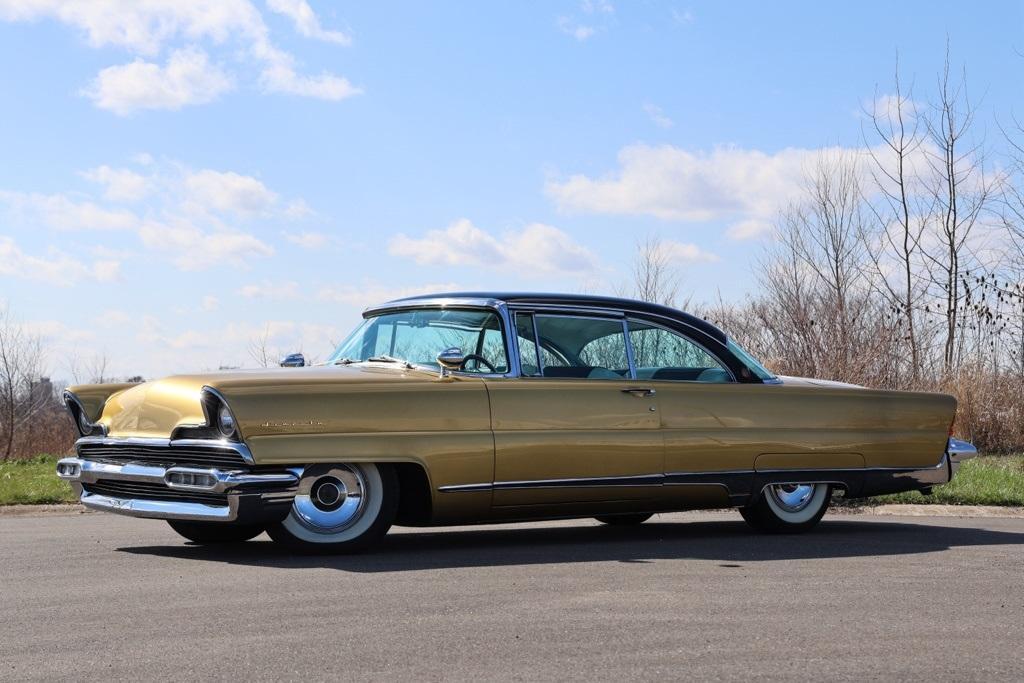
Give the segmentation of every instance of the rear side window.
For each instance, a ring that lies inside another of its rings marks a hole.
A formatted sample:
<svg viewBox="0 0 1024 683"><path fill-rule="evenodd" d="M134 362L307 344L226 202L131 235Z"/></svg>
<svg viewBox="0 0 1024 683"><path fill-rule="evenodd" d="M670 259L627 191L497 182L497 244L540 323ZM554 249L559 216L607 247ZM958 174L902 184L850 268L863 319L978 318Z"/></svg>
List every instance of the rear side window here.
<svg viewBox="0 0 1024 683"><path fill-rule="evenodd" d="M628 319L629 331L638 379L689 381L711 383L733 382L733 376L725 366L701 346L684 336L640 320Z"/></svg>

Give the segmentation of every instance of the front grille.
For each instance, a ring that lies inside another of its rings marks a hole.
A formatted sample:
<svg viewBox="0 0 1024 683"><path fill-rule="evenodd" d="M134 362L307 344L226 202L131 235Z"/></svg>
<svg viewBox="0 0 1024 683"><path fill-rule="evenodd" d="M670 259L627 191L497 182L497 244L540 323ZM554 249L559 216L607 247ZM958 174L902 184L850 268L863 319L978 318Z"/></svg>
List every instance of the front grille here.
<svg viewBox="0 0 1024 683"><path fill-rule="evenodd" d="M126 463L156 464L167 467L188 465L229 469L247 468L248 466L241 454L232 449L214 446L152 446L135 444L83 443L78 446L79 456L86 459L112 462L121 464Z"/></svg>
<svg viewBox="0 0 1024 683"><path fill-rule="evenodd" d="M199 503L207 505L227 507L227 494L175 490L161 484L152 483L102 479L95 482L83 484L83 488L87 493L96 494L120 498Z"/></svg>

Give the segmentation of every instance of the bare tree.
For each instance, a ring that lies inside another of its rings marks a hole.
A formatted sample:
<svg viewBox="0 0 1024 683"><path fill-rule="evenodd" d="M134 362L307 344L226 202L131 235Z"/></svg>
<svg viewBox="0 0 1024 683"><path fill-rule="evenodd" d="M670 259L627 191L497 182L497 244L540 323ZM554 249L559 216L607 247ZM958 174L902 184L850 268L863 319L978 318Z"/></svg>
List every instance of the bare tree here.
<svg viewBox="0 0 1024 683"><path fill-rule="evenodd" d="M268 323L260 335L250 340L248 344L248 352L251 359L260 367L270 367L276 364L273 353L269 350L268 345L270 334L270 328Z"/></svg>
<svg viewBox="0 0 1024 683"><path fill-rule="evenodd" d="M632 282L626 286L619 288L619 294L647 302L676 307L679 294L679 279L672 264L671 255L660 237L650 236L642 241L637 242L632 267Z"/></svg>
<svg viewBox="0 0 1024 683"><path fill-rule="evenodd" d="M957 78L951 75L948 45L943 69L938 78L938 94L931 107L932 113L927 122L929 145L925 152L931 172L928 189L934 202L935 214L932 219L935 248L924 250L931 267L931 281L938 289L945 321L942 367L947 376L951 373L958 357L959 332L963 322L960 317L964 301L963 276L970 268L968 247L969 241L982 213L990 204L992 187L984 168L985 156L983 147L970 138L977 111L967 94L965 71Z"/></svg>
<svg viewBox="0 0 1024 683"><path fill-rule="evenodd" d="M52 392L43 391L40 384L43 355L42 341L39 336L31 333L13 319L8 310L0 308L0 461L12 457L19 432L35 418L48 404L52 397Z"/></svg>
<svg viewBox="0 0 1024 683"><path fill-rule="evenodd" d="M805 200L791 205L780 214L776 228L778 246L777 263L785 268L775 270L774 282L784 296L809 295L816 311L813 323L829 337L829 343L817 351L841 377L851 370L853 326L865 301L867 249L863 240L865 221L858 161L852 154L833 153L820 157L806 175Z"/></svg>
<svg viewBox="0 0 1024 683"><path fill-rule="evenodd" d="M865 145L871 160L870 176L879 201L866 203L875 218L874 230L865 236L867 251L875 268L875 279L882 293L900 313L906 332L912 382L917 382L921 375L921 351L916 322L917 311L923 292L916 278L924 222L914 209L915 179L913 160L920 151L924 138L911 87L904 93L897 60L894 81L894 94L887 98L875 97L869 116L872 137L879 143L877 149L864 133ZM895 266L891 274L889 266L892 262Z"/></svg>
<svg viewBox="0 0 1024 683"><path fill-rule="evenodd" d="M68 369L75 383L87 383L100 384L112 382L114 378L110 376L108 369L109 363L109 358L105 350L98 353L84 357L76 356L71 358L68 363Z"/></svg>

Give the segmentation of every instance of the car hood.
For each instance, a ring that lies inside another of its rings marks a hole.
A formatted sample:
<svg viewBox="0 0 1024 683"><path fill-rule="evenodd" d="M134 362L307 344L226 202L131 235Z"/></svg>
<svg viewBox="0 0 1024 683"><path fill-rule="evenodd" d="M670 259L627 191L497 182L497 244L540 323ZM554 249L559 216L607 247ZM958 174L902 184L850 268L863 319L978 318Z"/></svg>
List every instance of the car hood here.
<svg viewBox="0 0 1024 683"><path fill-rule="evenodd" d="M177 426L204 425L205 418L200 399L202 387L211 387L224 395L238 418L234 397L262 396L318 395L358 392L360 387L391 387L397 389L438 382L438 374L421 369L409 369L391 364L362 364L347 366L326 366L235 371L173 376L124 388L120 386L106 398L98 421L106 427L110 437L141 437L168 438ZM72 393L95 394L95 389L88 387L70 387Z"/></svg>

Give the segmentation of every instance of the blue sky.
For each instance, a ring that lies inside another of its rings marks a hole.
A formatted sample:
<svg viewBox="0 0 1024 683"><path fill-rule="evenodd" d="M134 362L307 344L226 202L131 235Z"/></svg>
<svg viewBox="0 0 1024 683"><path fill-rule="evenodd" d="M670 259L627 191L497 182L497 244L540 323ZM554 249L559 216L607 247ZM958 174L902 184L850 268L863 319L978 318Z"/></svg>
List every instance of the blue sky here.
<svg viewBox="0 0 1024 683"><path fill-rule="evenodd" d="M923 96L932 85L949 37L954 64L966 64L990 145L998 145L997 117L1024 116L1020 75L1024 66L1024 5L1018 3L696 3L674 2L335 3L298 0L226 0L211 8L170 0L145 3L0 0L0 303L49 340L51 373L69 377L71 362L107 354L113 373L148 375L253 363L246 348L267 330L273 352L300 349L320 358L355 324L362 308L381 299L433 289L513 289L612 292L625 282L636 241L656 234L672 248L685 291L697 299L740 298L757 287L749 268L765 247L772 215L798 191L801 168L822 147L861 147L861 107L889 91L898 49L903 74Z"/></svg>

